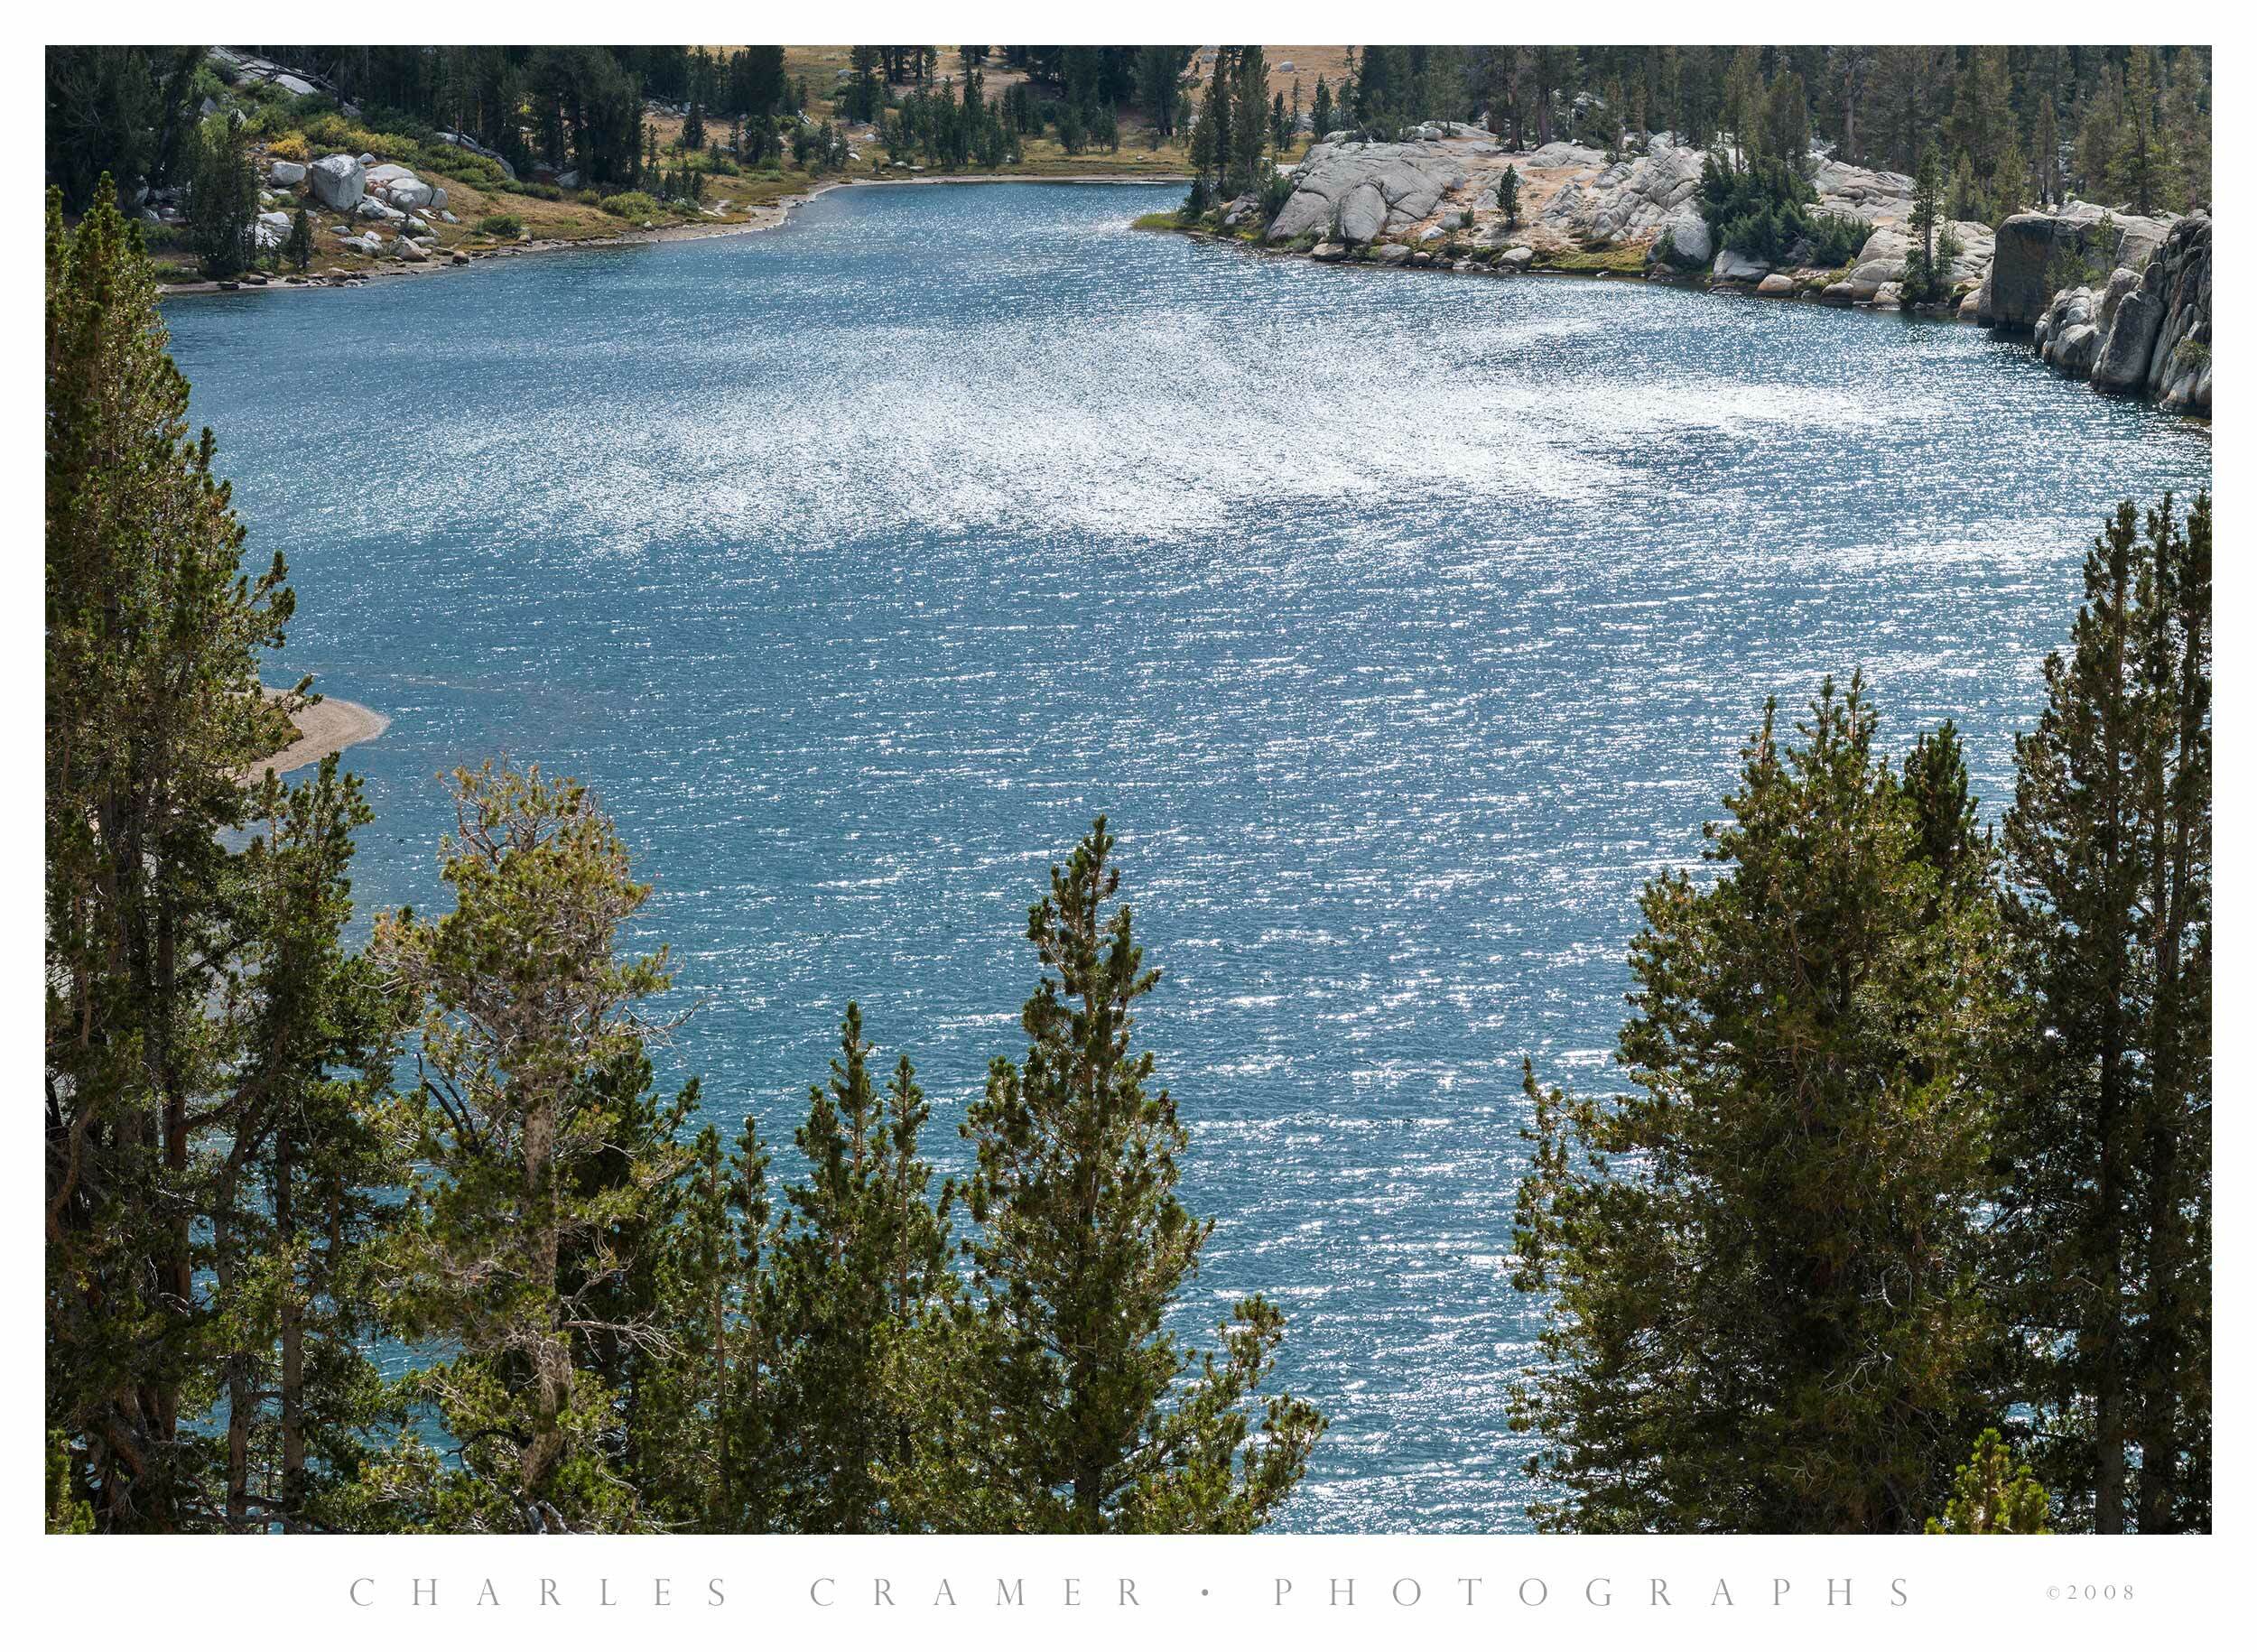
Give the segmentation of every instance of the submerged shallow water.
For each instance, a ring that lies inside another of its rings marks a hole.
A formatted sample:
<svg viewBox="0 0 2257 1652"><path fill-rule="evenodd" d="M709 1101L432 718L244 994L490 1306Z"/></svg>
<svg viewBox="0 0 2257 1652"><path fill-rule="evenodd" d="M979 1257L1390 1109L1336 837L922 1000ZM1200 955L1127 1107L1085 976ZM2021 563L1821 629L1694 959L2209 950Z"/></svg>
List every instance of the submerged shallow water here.
<svg viewBox="0 0 2257 1652"><path fill-rule="evenodd" d="M1768 693L1798 704L1826 672L1866 671L1894 747L1954 716L1986 800L2008 794L2012 735L2035 717L2040 657L2067 636L2083 549L2114 499L2208 486L2207 432L2089 392L1974 329L1593 281L1425 277L1267 260L1127 228L1175 189L1003 185L839 190L770 234L528 258L358 290L201 298L170 306L174 347L254 541L288 554L300 610L281 666L393 716L385 737L350 754L376 810L356 878L362 909L432 897L443 768L506 751L599 787L655 887L641 939L671 942L698 1013L663 1061L705 1075L708 1107L786 1143L853 997L885 1053L907 1046L934 1101L933 1150L960 1166L955 1127L993 1054L1019 1053L1017 1011L1036 975L1022 931L1050 864L1099 810L1111 814L1140 933L1164 977L1142 1026L1194 1137L1183 1196L1219 1222L1183 1327L1196 1332L1256 1287L1288 1311L1285 1378L1333 1419L1287 1527L1330 1531L1522 1529L1526 1444L1505 1426L1505 1387L1538 1322L1505 1283L1524 1053L1550 1079L1604 1085L1641 881L1692 860Z"/></svg>

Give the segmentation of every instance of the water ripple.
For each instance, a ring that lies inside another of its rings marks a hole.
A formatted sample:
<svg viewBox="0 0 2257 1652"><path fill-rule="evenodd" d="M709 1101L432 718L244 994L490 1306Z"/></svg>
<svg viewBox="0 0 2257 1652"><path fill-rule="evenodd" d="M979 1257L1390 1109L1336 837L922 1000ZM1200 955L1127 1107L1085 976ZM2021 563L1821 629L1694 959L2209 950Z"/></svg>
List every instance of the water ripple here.
<svg viewBox="0 0 2257 1652"><path fill-rule="evenodd" d="M1013 1051L1032 967L1019 935L1049 861L1098 809L1112 813L1140 928L1166 976L1144 1026L1194 1136L1184 1195L1221 1223L1182 1324L1196 1329L1250 1287L1274 1292L1290 1314L1286 1377L1334 1418L1291 1526L1314 1530L1519 1528L1526 1493L1503 1395L1539 1320L1505 1285L1523 1053L1571 1082L1606 1084L1639 883L1689 860L1767 692L1798 701L1826 671L1868 670L1894 740L1956 716L1984 796L2002 796L2043 653L2065 637L2081 550L2110 501L2208 481L2206 434L2058 379L1974 329L1591 282L1454 280L1275 263L1122 228L1172 190L1006 186L834 192L775 235L533 259L367 290L175 303L175 347L258 547L286 552L301 597L288 664L395 717L385 740L353 753L378 810L358 879L363 905L431 897L440 767L502 750L586 775L616 811L657 892L644 923L705 1006L666 1062L706 1075L709 1102L785 1140L852 995L881 1044L910 1045L935 1100L935 1146L960 1166L954 1128L993 1053Z"/></svg>

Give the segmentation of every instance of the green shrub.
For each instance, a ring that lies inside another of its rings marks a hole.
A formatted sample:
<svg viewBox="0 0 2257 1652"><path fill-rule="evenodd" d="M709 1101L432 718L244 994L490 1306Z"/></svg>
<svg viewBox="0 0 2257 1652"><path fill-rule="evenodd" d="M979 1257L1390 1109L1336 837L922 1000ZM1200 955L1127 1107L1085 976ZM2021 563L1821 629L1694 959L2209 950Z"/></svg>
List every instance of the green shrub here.
<svg viewBox="0 0 2257 1652"><path fill-rule="evenodd" d="M434 144L421 150L414 164L419 172L436 174L486 190L518 190L519 186L510 181L499 163L487 157L450 145Z"/></svg>
<svg viewBox="0 0 2257 1652"><path fill-rule="evenodd" d="M1824 212L1808 215L1805 227L1813 249L1807 261L1813 266L1831 269L1848 264L1872 234L1871 227L1853 214Z"/></svg>
<svg viewBox="0 0 2257 1652"><path fill-rule="evenodd" d="M1295 190L1289 176L1273 169L1262 180L1259 194L1259 215L1261 223L1265 227L1273 222Z"/></svg>
<svg viewBox="0 0 2257 1652"><path fill-rule="evenodd" d="M1665 228L1654 250L1654 258L1673 269L1683 271L1700 268L1703 261L1687 257L1680 253L1676 243L1674 227Z"/></svg>
<svg viewBox="0 0 2257 1652"><path fill-rule="evenodd" d="M514 238L523 233L525 227L521 218L515 214L501 213L486 216L477 227L481 233L498 237Z"/></svg>
<svg viewBox="0 0 2257 1652"><path fill-rule="evenodd" d="M1815 199L1815 192L1797 171L1784 162L1759 156L1742 165L1718 153L1712 152L1704 161L1698 195L1700 208L1718 246L1765 263L1778 263L1810 227L1806 207Z"/></svg>
<svg viewBox="0 0 2257 1652"><path fill-rule="evenodd" d="M611 215L638 222L664 216L667 209L646 191L636 190L602 197L598 203L602 210Z"/></svg>
<svg viewBox="0 0 2257 1652"><path fill-rule="evenodd" d="M1905 273L1901 284L1902 300L1908 304L1937 302L1946 296L1951 264L1964 250L1956 234L1946 224L1935 230L1933 262L1927 248L1917 237L1905 260Z"/></svg>

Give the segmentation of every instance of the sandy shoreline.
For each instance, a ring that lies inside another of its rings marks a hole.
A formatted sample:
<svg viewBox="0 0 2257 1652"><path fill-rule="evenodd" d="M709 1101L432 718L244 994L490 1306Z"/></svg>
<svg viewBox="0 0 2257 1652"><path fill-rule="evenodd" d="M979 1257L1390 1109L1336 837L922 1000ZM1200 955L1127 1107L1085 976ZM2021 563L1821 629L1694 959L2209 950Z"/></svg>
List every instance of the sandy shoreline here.
<svg viewBox="0 0 2257 1652"><path fill-rule="evenodd" d="M329 696L299 710L293 718L300 737L267 760L252 766L252 775L268 768L282 775L315 764L329 755L377 738L389 727L390 718L363 705ZM269 687L265 690L269 698L278 698L282 691Z"/></svg>
<svg viewBox="0 0 2257 1652"><path fill-rule="evenodd" d="M761 232L785 224L792 210L837 189L992 183L1145 185L1189 183L1187 173L1035 175L954 174L835 179L756 209L742 221L672 224L651 230L626 229L616 235L576 239L543 239L503 246L473 255L466 265L438 255L424 263L395 261L354 271L348 281L335 282L310 274L293 282L275 275L260 283L239 283L227 288L209 281L160 284L160 296L175 297L237 291L246 292L328 291L376 279L432 275L528 255L708 238Z"/></svg>

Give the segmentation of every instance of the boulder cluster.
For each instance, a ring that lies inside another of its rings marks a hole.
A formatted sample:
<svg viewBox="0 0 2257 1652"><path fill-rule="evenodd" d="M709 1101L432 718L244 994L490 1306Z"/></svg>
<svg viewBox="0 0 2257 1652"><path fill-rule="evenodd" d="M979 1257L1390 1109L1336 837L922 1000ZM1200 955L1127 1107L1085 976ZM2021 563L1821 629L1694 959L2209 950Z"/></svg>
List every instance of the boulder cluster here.
<svg viewBox="0 0 2257 1652"><path fill-rule="evenodd" d="M2197 213L2174 221L2159 244L2149 246L2134 262L2119 263L2103 282L2067 286L2056 292L2029 328L2041 357L2058 370L2107 391L2151 398L2167 410L2208 415L2212 400L2212 225L2208 215Z"/></svg>
<svg viewBox="0 0 2257 1652"><path fill-rule="evenodd" d="M1890 310L1903 305L1915 183L1909 176L1818 158L1811 174L1817 212L1859 219L1866 232L1847 266L1817 267L1812 245L1795 245L1774 261L1717 242L1697 200L1704 152L1657 135L1644 153L1616 158L1566 142L1508 154L1482 127L1434 124L1385 143L1333 132L1288 174L1286 200L1262 234L1272 246L1305 247L1318 259L1507 273L1536 266L1593 268L1593 254L1642 249L1648 274L1770 296ZM2035 334L2047 359L2105 388L2150 394L2169 408L2209 412L2209 219L2145 218L2075 201L2048 212L2017 215L1998 227L1961 221L1937 227L1951 252L1937 312ZM1225 227L1259 228L1261 202L1249 193L1225 207ZM1518 175L1518 213L1509 220L1498 195L1507 167Z"/></svg>
<svg viewBox="0 0 2257 1652"><path fill-rule="evenodd" d="M1524 153L1508 153L1481 127L1454 125L1414 128L1398 142L1376 144L1345 132L1328 135L1289 175L1288 198L1265 233L1271 245L1314 240L1327 262L1361 254L1376 262L1453 263L1435 244L1481 251L1482 268L1522 268L1543 255L1642 249L1655 276L1705 274L1709 281L1771 296L1820 297L1837 303L1890 307L1899 303L1910 241L1902 227L1911 210L1912 179L1821 158L1813 171L1816 210L1857 218L1872 229L1848 270L1815 268L1810 246L1795 246L1775 263L1716 242L1697 200L1705 152L1658 135L1644 153L1611 159L1596 149L1558 141ZM1957 249L1949 272L1954 303L1983 284L1992 253L1992 231L1982 223L1951 225ZM1520 213L1509 223L1497 197L1507 167L1519 179ZM1249 195L1226 209L1225 227L1242 225L1259 210Z"/></svg>
<svg viewBox="0 0 2257 1652"><path fill-rule="evenodd" d="M1332 241L1361 246L1407 229L1434 214L1444 196L1463 187L1470 176L1460 144L1416 140L1409 143L1362 144L1328 142L1314 146L1293 175L1294 190L1268 229L1268 239L1277 243L1313 234Z"/></svg>
<svg viewBox="0 0 2257 1652"><path fill-rule="evenodd" d="M307 165L283 160L270 163L269 181L279 190L304 186L314 204L348 219L331 231L344 248L374 255L387 253L407 263L427 262L439 251L432 218L451 224L460 221L447 208L447 189L421 179L410 168L395 163L376 164L372 154L353 155L340 153L325 156ZM287 235L288 214L274 214L282 220L283 233Z"/></svg>

